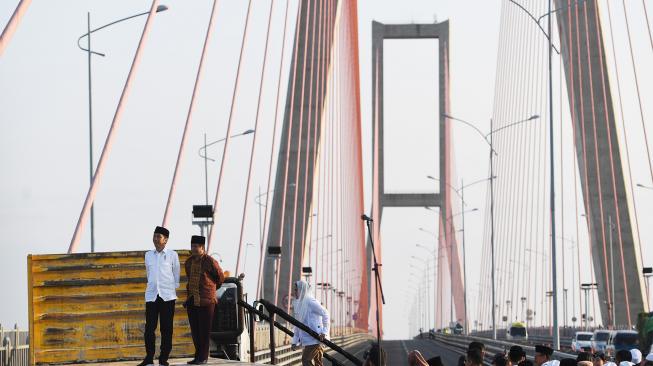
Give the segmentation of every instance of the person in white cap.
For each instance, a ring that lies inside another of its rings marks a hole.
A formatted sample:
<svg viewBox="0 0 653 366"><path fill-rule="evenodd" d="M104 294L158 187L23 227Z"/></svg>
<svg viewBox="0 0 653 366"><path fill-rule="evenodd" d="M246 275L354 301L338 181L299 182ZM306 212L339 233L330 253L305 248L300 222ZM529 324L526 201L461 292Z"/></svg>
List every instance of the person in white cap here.
<svg viewBox="0 0 653 366"><path fill-rule="evenodd" d="M638 365L641 363L642 359L642 354L640 350L636 348L630 350L631 354L631 361L634 365Z"/></svg>
<svg viewBox="0 0 653 366"><path fill-rule="evenodd" d="M620 366L631 366L633 365L632 360L632 355L630 351L625 349L624 349L617 351L615 355L615 363Z"/></svg>

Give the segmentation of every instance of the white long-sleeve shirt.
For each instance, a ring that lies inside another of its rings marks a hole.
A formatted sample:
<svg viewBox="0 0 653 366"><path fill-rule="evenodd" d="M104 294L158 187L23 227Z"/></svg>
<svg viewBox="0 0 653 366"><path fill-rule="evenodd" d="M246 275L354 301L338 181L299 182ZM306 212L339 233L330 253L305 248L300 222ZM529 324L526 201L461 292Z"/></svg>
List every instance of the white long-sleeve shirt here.
<svg viewBox="0 0 653 366"><path fill-rule="evenodd" d="M304 319L297 319L319 334L325 334L327 339L329 338L330 326L330 317L328 312L314 297L303 301L307 301L308 311ZM293 330L294 335L292 341L293 344L300 344L303 346L314 345L320 343L319 341L308 334L304 331L296 327Z"/></svg>
<svg viewBox="0 0 653 366"><path fill-rule="evenodd" d="M147 287L145 293L145 302L154 302L159 295L164 301L168 301L177 299L176 290L179 286L180 278L180 265L178 255L175 251L165 248L160 252L153 250L146 252L145 257L145 263L147 275Z"/></svg>

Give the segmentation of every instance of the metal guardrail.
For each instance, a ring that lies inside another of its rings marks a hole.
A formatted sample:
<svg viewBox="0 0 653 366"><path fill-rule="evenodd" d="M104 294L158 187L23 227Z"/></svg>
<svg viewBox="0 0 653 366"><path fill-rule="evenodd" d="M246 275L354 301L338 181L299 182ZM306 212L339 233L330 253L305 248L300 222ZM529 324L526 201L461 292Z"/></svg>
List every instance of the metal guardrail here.
<svg viewBox="0 0 653 366"><path fill-rule="evenodd" d="M529 328L528 333L528 339L515 339L511 340L512 343L522 345L527 345L544 344L551 345L553 342L551 336L543 333L548 332L549 328L533 329ZM560 343L562 349L571 349L572 340L575 329L571 333L569 330L574 328L566 328L565 332L561 332ZM484 331L480 332L474 332L470 335L486 339L491 339L492 335L492 331ZM498 332L498 340L506 340L505 331L503 332ZM569 334L569 333L573 335L569 336L564 335Z"/></svg>
<svg viewBox="0 0 653 366"><path fill-rule="evenodd" d="M289 344L279 347L277 347L275 351L276 355L276 365L284 366L285 365L300 365L301 363L302 352L300 349L293 351L291 350L291 346ZM355 333L349 335L332 338L332 341L340 345L344 348L348 348L360 343L375 339L372 336L366 333ZM271 362L271 354L269 348L265 348L255 352L256 362L259 363L267 364ZM331 357L334 352L328 349L325 352L325 358Z"/></svg>
<svg viewBox="0 0 653 366"><path fill-rule="evenodd" d="M0 326L0 340L1 344L0 353L0 366L29 366L29 332L24 330L20 330L17 325L12 329L8 330Z"/></svg>
<svg viewBox="0 0 653 366"><path fill-rule="evenodd" d="M481 342L485 345L486 351L486 360L484 361L486 365L491 365L491 359L496 353L503 352L507 353L510 347L518 343L510 341L496 340L489 338L472 336L456 335L449 335L435 334L435 340L456 348L466 350L470 342L475 341ZM534 346L524 344L520 344L526 353L529 360L533 360L533 357L535 350ZM554 351L553 358L557 359L568 358L575 358L576 355L558 351ZM428 338L428 334L424 333L424 338Z"/></svg>
<svg viewBox="0 0 653 366"><path fill-rule="evenodd" d="M268 315L243 301L237 303L248 311L250 318L249 324L250 350L250 362L256 362L255 341L255 328L253 320L255 315L270 323L270 343L269 352L271 364L279 364L278 361L285 363L288 359L277 360L276 337L276 329L279 329L288 335L293 336L293 332L275 320L275 316L278 315L286 321L305 332L314 338L319 340L319 335L311 329L281 309L267 301L262 299L258 302L264 306L270 315ZM338 345L327 339L320 341L330 349L337 352L345 357L356 366L362 366L362 361L355 357ZM332 362L332 365L343 365L326 352L323 357ZM291 348L287 344L280 349Z"/></svg>

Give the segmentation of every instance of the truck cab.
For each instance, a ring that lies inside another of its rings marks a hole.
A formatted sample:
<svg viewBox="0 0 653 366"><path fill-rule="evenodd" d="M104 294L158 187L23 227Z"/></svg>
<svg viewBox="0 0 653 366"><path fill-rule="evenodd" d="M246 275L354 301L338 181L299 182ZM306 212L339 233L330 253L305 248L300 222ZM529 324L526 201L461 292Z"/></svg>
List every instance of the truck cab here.
<svg viewBox="0 0 653 366"><path fill-rule="evenodd" d="M515 322L510 325L507 330L506 335L506 340L517 340L515 339L524 340L528 340L528 334L527 329L524 323L519 322Z"/></svg>
<svg viewBox="0 0 653 366"><path fill-rule="evenodd" d="M607 330L594 330L591 341L592 352L605 352L608 341L610 337L611 332Z"/></svg>
<svg viewBox="0 0 653 366"><path fill-rule="evenodd" d="M575 333L572 339L571 347L573 352L592 352L592 338L594 334L591 332L581 332L583 331Z"/></svg>
<svg viewBox="0 0 653 366"><path fill-rule="evenodd" d="M620 350L630 350L638 347L639 343L638 333L636 331L626 330L617 330L612 333L608 341L606 348L606 354L613 356Z"/></svg>

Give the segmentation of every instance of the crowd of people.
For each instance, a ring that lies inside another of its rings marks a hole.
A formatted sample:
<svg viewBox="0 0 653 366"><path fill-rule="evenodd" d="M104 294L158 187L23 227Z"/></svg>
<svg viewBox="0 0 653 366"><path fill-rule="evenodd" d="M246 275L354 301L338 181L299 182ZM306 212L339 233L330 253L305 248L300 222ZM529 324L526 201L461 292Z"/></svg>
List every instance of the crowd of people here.
<svg viewBox="0 0 653 366"><path fill-rule="evenodd" d="M533 361L527 359L525 350L520 346L514 344L507 353L501 352L494 354L491 358L492 366L653 366L653 353L649 353L646 357L637 349L617 351L612 361L604 352L579 352L575 358L568 358L554 359L554 350L546 345L536 345ZM465 356L461 356L458 361L458 366L483 366L487 355L485 345L480 342L474 341L469 344ZM408 366L438 366L443 364L439 356L427 360L416 350L409 353L408 358ZM383 366L383 363L372 364L366 366Z"/></svg>
<svg viewBox="0 0 653 366"><path fill-rule="evenodd" d="M483 366L486 359L491 358L491 366L653 366L653 353L649 353L646 357L637 349L617 351L613 361L602 352L591 353L587 352L579 352L575 358L567 358L555 359L553 349L545 345L535 345L535 354L532 361L527 358L526 353L522 347L517 345L512 346L507 353L501 352L489 357L484 344L478 341L474 341L469 344L465 355L460 357L458 361L458 366ZM384 350L379 348L377 344L373 344L365 353L363 366L386 366L386 354ZM412 366L443 366L442 358L438 356L427 359L417 350L413 350L408 354L407 365Z"/></svg>
<svg viewBox="0 0 653 366"><path fill-rule="evenodd" d="M653 352L644 358L642 354L638 349L626 350L619 350L616 354L613 361L603 352L581 352L577 354L575 358L568 358L554 359L554 350L546 345L536 345L535 350L534 361L528 360L522 347L518 346L512 346L507 354L503 353L498 353L493 356L492 361L492 366L502 366L511 365L527 366L531 365L540 366L623 366L653 366ZM471 366L482 365L482 363L474 363L466 362L465 365Z"/></svg>

